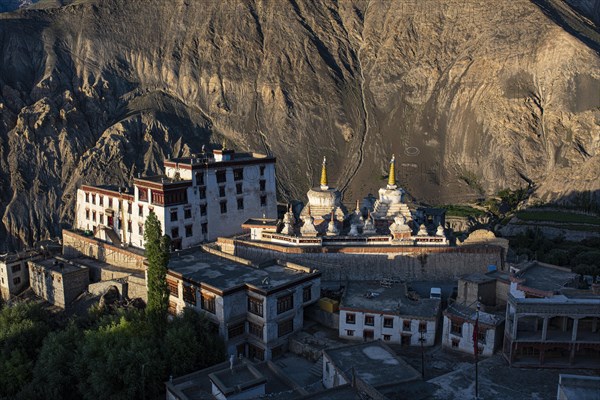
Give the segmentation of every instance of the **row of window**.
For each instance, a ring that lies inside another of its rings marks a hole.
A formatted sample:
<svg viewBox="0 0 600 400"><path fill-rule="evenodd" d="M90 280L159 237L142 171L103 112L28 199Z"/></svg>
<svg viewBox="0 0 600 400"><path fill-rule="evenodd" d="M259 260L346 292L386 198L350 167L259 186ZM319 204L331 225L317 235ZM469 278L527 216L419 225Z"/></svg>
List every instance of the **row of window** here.
<svg viewBox="0 0 600 400"><path fill-rule="evenodd" d="M293 294L287 294L289 295L282 296L277 299L277 314L281 314L294 308ZM251 313L263 317L263 300L254 297L248 296L248 311ZM311 301L312 295L311 286L306 286L308 287L303 288L303 302Z"/></svg>
<svg viewBox="0 0 600 400"><path fill-rule="evenodd" d="M394 328L394 319L390 317L383 317L383 328ZM375 315L364 315L364 325L369 326L374 326L375 319ZM346 324L356 324L356 314L352 313L346 313ZM402 327L403 331L411 331L411 320L403 320L403 325ZM427 332L427 324L424 320L419 323L419 332Z"/></svg>
<svg viewBox="0 0 600 400"><path fill-rule="evenodd" d="M223 183L227 181L227 177L226 170L218 170L215 172L217 183ZM234 181L239 181L244 179L244 168L234 168L233 173ZM196 185L204 185L204 174L201 172L196 172ZM265 166L260 166L259 168L261 177L264 176L265 170Z"/></svg>
<svg viewBox="0 0 600 400"><path fill-rule="evenodd" d="M234 338L242 335L246 333L246 322L247 322L248 326L248 334L249 334L262 340L264 340L263 325L257 324L250 321L245 321L241 322L228 327L228 339L230 340ZM294 328L293 318L288 319L278 323L278 337L284 336L293 332Z"/></svg>
<svg viewBox="0 0 600 400"><path fill-rule="evenodd" d="M94 205L104 206L104 195L98 194L98 202L96 202L96 194L92 193L91 194L86 192L85 195L85 202ZM113 205L113 198L106 195L107 199L107 207L112 209ZM127 206L127 213L132 214L132 205L131 201L128 201ZM143 217L143 206L139 206L139 215ZM117 203L118 205L118 200Z"/></svg>
<svg viewBox="0 0 600 400"><path fill-rule="evenodd" d="M462 334L463 322L459 321L451 320L450 331L450 333L456 336L462 336ZM485 343L486 339L487 333L485 329L478 329L478 335L477 333L478 341L478 342Z"/></svg>

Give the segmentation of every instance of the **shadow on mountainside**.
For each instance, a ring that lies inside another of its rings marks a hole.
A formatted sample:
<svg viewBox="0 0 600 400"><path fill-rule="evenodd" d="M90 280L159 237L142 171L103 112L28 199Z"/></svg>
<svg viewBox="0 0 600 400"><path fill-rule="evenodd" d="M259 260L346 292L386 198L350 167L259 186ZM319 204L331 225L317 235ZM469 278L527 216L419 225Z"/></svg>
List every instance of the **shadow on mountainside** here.
<svg viewBox="0 0 600 400"><path fill-rule="evenodd" d="M538 6L546 16L570 34L577 38L588 47L600 54L600 33L597 27L590 24L568 5L565 2L553 0L531 0L531 2Z"/></svg>

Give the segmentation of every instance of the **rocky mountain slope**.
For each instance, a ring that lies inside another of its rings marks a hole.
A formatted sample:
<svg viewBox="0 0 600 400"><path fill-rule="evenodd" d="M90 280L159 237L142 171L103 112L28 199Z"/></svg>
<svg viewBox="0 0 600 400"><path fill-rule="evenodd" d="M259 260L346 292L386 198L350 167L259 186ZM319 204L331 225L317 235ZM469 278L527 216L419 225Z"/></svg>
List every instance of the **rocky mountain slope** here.
<svg viewBox="0 0 600 400"><path fill-rule="evenodd" d="M208 143L219 143L224 136L236 148L271 152L277 156L281 199L302 198L309 187L317 182L321 157L331 160L330 175L349 202L383 185L389 158L395 152L401 184L417 199L439 203L470 199L508 187L534 186L539 197L548 200L600 189L600 66L598 30L562 2L515 0L493 2L473 0L290 0L284 1L234 0L78 0L60 8L42 0L35 8L0 15L0 238L11 244L55 236L72 220L76 187L83 183L126 183L137 173L158 172L166 154L185 155ZM557 2L569 10L554 10Z"/></svg>

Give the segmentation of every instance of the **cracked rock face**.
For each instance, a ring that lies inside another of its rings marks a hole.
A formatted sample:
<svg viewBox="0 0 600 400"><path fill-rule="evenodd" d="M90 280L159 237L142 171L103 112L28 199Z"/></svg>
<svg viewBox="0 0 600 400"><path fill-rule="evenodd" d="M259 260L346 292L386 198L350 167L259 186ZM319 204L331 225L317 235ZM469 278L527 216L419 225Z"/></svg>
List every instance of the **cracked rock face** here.
<svg viewBox="0 0 600 400"><path fill-rule="evenodd" d="M417 199L441 204L468 200L503 189L534 185L543 200L565 198L576 192L600 190L600 62L597 39L583 40L552 20L534 1L516 0L495 3L457 0L306 1L82 0L65 6L41 7L0 15L0 242L13 246L55 236L73 221L75 190L81 184L123 184L139 173L158 173L165 155L181 156L199 150L203 144L220 143L223 138L238 150L270 151L278 157L278 188L282 200L304 199L306 191L318 182L322 157L327 155L331 185L344 190L344 201L349 203L384 186L390 154L396 153L398 183Z"/></svg>

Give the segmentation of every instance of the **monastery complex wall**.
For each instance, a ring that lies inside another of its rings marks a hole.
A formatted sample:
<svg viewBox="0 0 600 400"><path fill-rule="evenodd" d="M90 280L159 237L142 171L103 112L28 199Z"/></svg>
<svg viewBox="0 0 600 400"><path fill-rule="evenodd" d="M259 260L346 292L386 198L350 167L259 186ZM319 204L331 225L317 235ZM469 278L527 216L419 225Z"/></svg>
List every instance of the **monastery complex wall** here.
<svg viewBox="0 0 600 400"><path fill-rule="evenodd" d="M224 252L257 261L263 261L274 258L290 261L317 268L322 272L322 280L367 280L392 278L410 281L429 280L434 281L457 280L460 275L487 271L488 265L495 265L498 270L504 270L504 249L499 246L491 245L450 247L446 248L429 248L409 247L400 249L396 247L351 247L329 248L308 248L288 247L262 243L258 245L248 241L219 238L218 244Z"/></svg>

